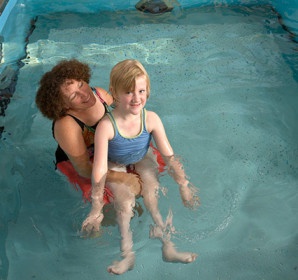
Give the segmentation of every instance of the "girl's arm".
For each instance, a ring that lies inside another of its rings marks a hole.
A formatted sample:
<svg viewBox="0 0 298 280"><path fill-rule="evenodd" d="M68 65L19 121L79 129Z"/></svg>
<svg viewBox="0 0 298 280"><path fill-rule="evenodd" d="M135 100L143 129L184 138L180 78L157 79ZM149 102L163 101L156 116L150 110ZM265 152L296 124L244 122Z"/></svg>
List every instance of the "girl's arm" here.
<svg viewBox="0 0 298 280"><path fill-rule="evenodd" d="M174 179L179 186L180 192L181 197L185 206L193 208L199 205L199 199L196 194L197 190L188 180L184 170L183 166L178 157L174 155L174 152L168 140L163 124L161 120L157 114L153 112L147 112L147 121L146 123L148 131L152 133L153 138L156 144L157 148L162 155L168 168L168 172L170 176Z"/></svg>
<svg viewBox="0 0 298 280"><path fill-rule="evenodd" d="M100 121L96 129L94 141L94 146L95 146L93 166L92 177L92 203L91 210L84 222L83 221L82 230L88 233L95 231L100 231L100 225L104 217L102 211L104 204L103 198L106 178L108 169L108 140L112 138L114 133L113 128L109 121L107 117L106 117Z"/></svg>

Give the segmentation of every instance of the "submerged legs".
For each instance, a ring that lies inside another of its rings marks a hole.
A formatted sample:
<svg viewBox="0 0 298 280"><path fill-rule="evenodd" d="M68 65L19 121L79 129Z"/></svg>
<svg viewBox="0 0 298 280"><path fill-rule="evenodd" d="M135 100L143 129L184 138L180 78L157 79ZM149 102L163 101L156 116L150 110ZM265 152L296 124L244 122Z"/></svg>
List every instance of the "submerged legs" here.
<svg viewBox="0 0 298 280"><path fill-rule="evenodd" d="M150 229L150 238L156 238L160 240L162 244L162 252L163 260L167 262L171 262L192 263L197 257L197 255L191 252L178 252L176 249L174 244L171 240L171 235L175 230L172 223L173 217L171 209L165 221L163 219L158 208L158 196L159 186L157 170L157 164L153 155L149 151L146 156L139 162L135 165L136 171L140 176L142 183L141 195L143 196L143 201L153 220L154 224ZM135 254L133 251L133 246L132 233L130 227L130 222L133 215L133 208L135 205L135 194L126 186L128 185L119 182L115 183L110 183L109 186L114 195L114 206L117 214L117 218L119 229L121 236L121 253L122 259L119 261L114 261L113 264L108 267L108 272L115 274L122 274L133 268L135 261Z"/></svg>
<svg viewBox="0 0 298 280"><path fill-rule="evenodd" d="M150 233L150 238L158 238L162 243L162 252L163 260L167 262L174 262L189 263L193 262L197 258L197 254L190 252L178 252L176 249L175 245L171 240L171 233L175 232L174 231L174 228L172 224L173 215L171 209L166 220L164 229L156 225L155 226L151 226Z"/></svg>
<svg viewBox="0 0 298 280"><path fill-rule="evenodd" d="M196 259L197 255L191 252L179 252L177 251L173 242L171 242L171 235L175 230L172 224L173 215L171 209L165 222L164 223L158 208L158 194L159 184L155 170L157 170L155 160L150 156L149 152L142 161L136 165L137 171L140 175L142 179L142 194L144 203L147 209L150 213L154 222L154 226L151 226L150 233L150 238L157 238L161 240L162 244L162 252L164 261L170 262L174 262L191 263Z"/></svg>
<svg viewBox="0 0 298 280"><path fill-rule="evenodd" d="M133 208L135 204L135 197L133 193L124 185L117 185L114 189L112 186L112 190L115 195L114 202L120 234L121 234L121 241L122 261L115 261L112 265L108 267L108 272L115 274L122 274L127 271L133 268L135 261L135 255L132 249L133 248L132 233L130 229L130 221L133 216Z"/></svg>

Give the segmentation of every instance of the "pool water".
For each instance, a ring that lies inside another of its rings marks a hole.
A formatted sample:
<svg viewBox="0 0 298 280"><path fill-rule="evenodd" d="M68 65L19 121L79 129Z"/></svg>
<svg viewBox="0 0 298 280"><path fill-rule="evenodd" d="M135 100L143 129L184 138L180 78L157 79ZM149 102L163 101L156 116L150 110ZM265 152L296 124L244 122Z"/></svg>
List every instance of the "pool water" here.
<svg viewBox="0 0 298 280"><path fill-rule="evenodd" d="M56 145L51 134L51 123L38 112L34 100L40 77L60 60L74 57L89 64L93 73L91 85L107 88L109 73L113 65L126 58L136 58L144 64L151 78L152 89L147 108L156 111L161 117L175 152L182 157L186 171L194 185L200 188L201 206L197 211L192 211L183 207L177 187L167 175L161 176L161 185L167 189L166 195L160 194L160 208L164 218L171 207L174 214L174 224L177 231L174 240L179 250L189 250L200 254L193 264L175 264L162 262L160 242L148 238L151 219L146 211L140 217L136 214L132 221L136 262L134 269L118 277L122 279L221 279L266 279L271 280L298 279L298 223L297 219L298 153L298 92L298 48L279 24L276 15L269 6L255 7L231 7L227 6L184 9L157 16L132 11L104 12L96 14L60 13L39 16L27 46L27 56L23 60L25 66L20 69L16 90L3 122L5 129L1 138L1 168L6 176L2 179L7 188L1 188L1 208L3 219L0 241L1 271L0 279L41 279L78 280L109 279L113 277L105 271L112 261L120 258L119 245L120 239L117 226L106 226L102 238L82 239L78 231L91 206L82 201L81 194L70 187L66 179L55 171L53 162Z"/></svg>

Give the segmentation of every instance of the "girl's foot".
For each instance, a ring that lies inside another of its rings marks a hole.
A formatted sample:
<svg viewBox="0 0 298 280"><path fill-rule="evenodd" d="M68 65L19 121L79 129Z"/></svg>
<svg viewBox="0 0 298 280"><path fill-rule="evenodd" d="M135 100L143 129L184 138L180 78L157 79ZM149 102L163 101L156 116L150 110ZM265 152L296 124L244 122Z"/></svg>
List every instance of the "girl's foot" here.
<svg viewBox="0 0 298 280"><path fill-rule="evenodd" d="M167 262L175 262L188 263L192 263L197 258L197 254L190 252L180 252L176 251L176 249L173 243L171 242L165 242L163 245L163 250L162 248L163 254L163 260Z"/></svg>
<svg viewBox="0 0 298 280"><path fill-rule="evenodd" d="M118 274L116 275L122 274L129 270L133 269L135 261L135 256L133 252L129 252L131 253L127 253L124 258L120 261L115 261L112 265L107 268L108 272L114 274Z"/></svg>

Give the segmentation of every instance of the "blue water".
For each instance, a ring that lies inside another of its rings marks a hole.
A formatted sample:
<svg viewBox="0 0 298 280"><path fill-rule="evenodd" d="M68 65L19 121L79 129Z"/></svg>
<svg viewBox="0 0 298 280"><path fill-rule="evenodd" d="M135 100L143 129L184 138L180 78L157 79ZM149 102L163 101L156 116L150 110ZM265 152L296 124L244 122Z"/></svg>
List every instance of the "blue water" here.
<svg viewBox="0 0 298 280"><path fill-rule="evenodd" d="M15 92L2 123L5 128L1 138L1 184L0 279L16 280L43 279L71 279L75 280L112 279L105 269L114 260L119 258L119 234L116 226L105 227L103 237L94 239L82 239L79 234L80 226L90 207L82 201L80 193L71 188L66 180L54 170L53 158L56 145L51 135L51 123L40 115L34 104L35 93L41 76L61 59L74 57L89 63L93 72L91 84L107 88L109 71L116 62L129 57L139 59L148 70L152 83L152 93L147 107L157 112L161 116L174 149L183 159L186 171L195 185L199 187L202 206L195 212L182 207L177 187L168 176L161 177L161 184L168 189L167 195L160 194L160 208L164 217L172 207L177 233L174 240L179 250L190 250L199 254L197 261L189 265L164 263L161 257L160 242L148 238L151 219L147 212L132 219L136 260L135 269L117 278L124 279L238 279L292 280L298 277L298 235L297 206L298 166L297 87L298 59L297 46L279 24L276 15L269 6L240 8L235 6L182 9L174 13L157 16L144 15L134 11L105 12L97 14L59 13L40 16L29 40Z"/></svg>

